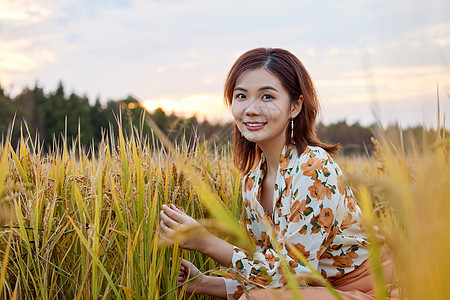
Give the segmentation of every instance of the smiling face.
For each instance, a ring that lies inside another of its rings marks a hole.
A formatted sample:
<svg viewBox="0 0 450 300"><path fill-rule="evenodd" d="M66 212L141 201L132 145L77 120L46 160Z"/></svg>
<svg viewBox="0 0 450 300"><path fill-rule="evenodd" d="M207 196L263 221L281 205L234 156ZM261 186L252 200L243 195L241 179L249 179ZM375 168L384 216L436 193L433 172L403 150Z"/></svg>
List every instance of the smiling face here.
<svg viewBox="0 0 450 300"><path fill-rule="evenodd" d="M291 104L289 92L284 88L279 79L263 68L246 70L237 80L234 88L232 104L232 113L238 128L242 135L248 140L255 143L264 150L271 148L281 150L286 141L286 132L291 117L295 117L300 111L298 101Z"/></svg>

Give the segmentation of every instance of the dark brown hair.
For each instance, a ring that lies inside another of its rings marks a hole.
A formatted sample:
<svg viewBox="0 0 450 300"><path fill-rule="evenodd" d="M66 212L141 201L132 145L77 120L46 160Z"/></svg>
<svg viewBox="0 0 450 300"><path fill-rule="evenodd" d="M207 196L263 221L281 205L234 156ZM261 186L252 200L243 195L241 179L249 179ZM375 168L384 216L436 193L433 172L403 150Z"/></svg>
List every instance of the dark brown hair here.
<svg viewBox="0 0 450 300"><path fill-rule="evenodd" d="M240 56L232 67L226 79L224 91L224 100L229 107L232 104L235 85L238 79L245 71L254 69L263 68L279 79L284 88L288 91L291 102L297 101L302 94L303 100L301 111L294 120L294 130L293 137L291 140L290 130L286 130L286 144L294 144L299 155L303 152L308 145L313 146L319 146L332 154L336 153L339 148L339 144L329 145L320 141L316 134L316 118L319 111L319 104L314 85L310 76L300 60L287 50L276 48L258 48L249 51ZM238 169L244 173L248 173L255 165L261 155L261 150L254 142L250 142L241 135L235 123L234 125L233 134L233 146L234 162Z"/></svg>

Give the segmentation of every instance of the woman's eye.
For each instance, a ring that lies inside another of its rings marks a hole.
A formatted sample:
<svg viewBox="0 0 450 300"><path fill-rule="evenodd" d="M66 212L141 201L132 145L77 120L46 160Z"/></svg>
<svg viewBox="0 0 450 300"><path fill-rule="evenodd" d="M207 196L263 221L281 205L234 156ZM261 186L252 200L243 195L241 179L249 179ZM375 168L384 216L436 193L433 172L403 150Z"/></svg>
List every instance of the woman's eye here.
<svg viewBox="0 0 450 300"><path fill-rule="evenodd" d="M235 99L245 99L246 98L244 94L240 93L238 94L236 94Z"/></svg>
<svg viewBox="0 0 450 300"><path fill-rule="evenodd" d="M268 94L265 94L265 96L264 94L262 98L265 100L270 100L274 98L270 95Z"/></svg>

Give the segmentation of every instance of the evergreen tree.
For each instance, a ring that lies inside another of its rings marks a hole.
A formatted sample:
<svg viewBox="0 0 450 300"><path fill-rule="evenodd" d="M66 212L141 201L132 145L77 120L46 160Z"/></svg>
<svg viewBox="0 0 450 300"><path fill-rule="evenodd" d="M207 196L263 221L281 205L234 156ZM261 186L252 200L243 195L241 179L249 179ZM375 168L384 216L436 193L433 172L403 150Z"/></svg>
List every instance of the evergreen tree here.
<svg viewBox="0 0 450 300"><path fill-rule="evenodd" d="M0 84L0 108L1 106L0 113L0 132L2 133L6 133L10 124L12 121L14 116L15 110L13 103L12 103L10 98L6 95L3 88Z"/></svg>

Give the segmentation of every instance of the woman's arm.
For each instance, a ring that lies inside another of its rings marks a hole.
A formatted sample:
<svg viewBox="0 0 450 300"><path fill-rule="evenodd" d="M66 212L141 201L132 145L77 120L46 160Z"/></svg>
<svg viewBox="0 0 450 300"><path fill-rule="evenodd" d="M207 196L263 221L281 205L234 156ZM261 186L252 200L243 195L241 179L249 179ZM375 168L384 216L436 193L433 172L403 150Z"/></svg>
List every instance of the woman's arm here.
<svg viewBox="0 0 450 300"><path fill-rule="evenodd" d="M223 266L229 267L232 259L234 248L232 245L209 232L195 220L180 210L172 204L168 206L163 204L163 209L160 214L161 218L160 227L159 238L170 244L174 243L175 230L181 226L190 227L194 230L197 230L195 236L179 241L179 247L184 249L198 251L210 257Z"/></svg>

